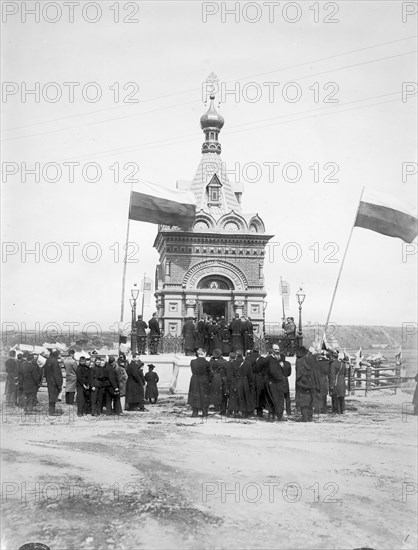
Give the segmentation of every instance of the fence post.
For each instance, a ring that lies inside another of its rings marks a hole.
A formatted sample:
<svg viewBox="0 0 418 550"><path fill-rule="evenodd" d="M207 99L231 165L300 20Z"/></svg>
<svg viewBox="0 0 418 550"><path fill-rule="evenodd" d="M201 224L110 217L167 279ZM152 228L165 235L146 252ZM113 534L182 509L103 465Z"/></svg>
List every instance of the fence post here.
<svg viewBox="0 0 418 550"><path fill-rule="evenodd" d="M349 383L350 395L355 395L355 366L356 365L350 364L349 371Z"/></svg>
<svg viewBox="0 0 418 550"><path fill-rule="evenodd" d="M401 377L400 379L401 370L400 366L397 364L395 369L395 373L396 377L395 382L396 385L394 389L395 389L395 396L397 393L397 388L400 387L401 383Z"/></svg>
<svg viewBox="0 0 418 550"><path fill-rule="evenodd" d="M368 366L366 368L366 384L365 395L366 397L368 393L371 389L371 368L372 367Z"/></svg>

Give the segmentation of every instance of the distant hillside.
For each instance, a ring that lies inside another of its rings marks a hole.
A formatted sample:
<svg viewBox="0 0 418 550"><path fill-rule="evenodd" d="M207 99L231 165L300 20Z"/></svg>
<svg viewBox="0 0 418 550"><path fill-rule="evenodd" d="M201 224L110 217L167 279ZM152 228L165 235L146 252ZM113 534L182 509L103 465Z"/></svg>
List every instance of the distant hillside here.
<svg viewBox="0 0 418 550"><path fill-rule="evenodd" d="M417 335L408 335L399 327L370 326L362 325L330 325L327 331L327 339L330 343L335 340L341 348L357 349L361 346L365 349L398 349L400 345L405 350L416 350L418 341ZM99 336L90 337L85 334L76 334L74 340L64 335L57 337L49 336L48 341L52 343L58 341L79 348L91 349L93 347L102 347L106 345L112 347L113 343L117 341L117 337L114 332L104 332ZM34 335L32 330L27 333L2 334L2 344L6 349L18 343L35 344L41 345L46 340L39 335ZM309 345L314 341L322 338L323 326L316 324L303 326L305 344ZM266 323L266 333L282 334L281 323ZM408 328L412 329L412 323Z"/></svg>
<svg viewBox="0 0 418 550"><path fill-rule="evenodd" d="M336 340L341 348L353 349L361 347L364 349L369 349L374 348L379 349L398 349L400 345L404 349L416 349L418 344L417 334L414 335L406 333L406 328L398 327L356 325L336 325L334 324L329 326L327 333L327 340L330 342ZM322 338L323 326L317 324L313 325L307 325L303 327L304 341L308 345L314 341ZM275 332L280 331L280 325L271 323L267 323L267 328L271 328ZM409 326L409 332L412 332L412 322Z"/></svg>

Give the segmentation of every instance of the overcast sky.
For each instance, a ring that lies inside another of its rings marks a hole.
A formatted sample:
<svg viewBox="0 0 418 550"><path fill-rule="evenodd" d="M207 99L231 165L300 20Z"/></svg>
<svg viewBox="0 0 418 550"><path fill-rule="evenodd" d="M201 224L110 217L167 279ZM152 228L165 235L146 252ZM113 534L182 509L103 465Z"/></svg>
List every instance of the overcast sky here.
<svg viewBox="0 0 418 550"><path fill-rule="evenodd" d="M41 13L39 24L20 12L9 16L3 27L3 80L9 82L9 95L3 98L3 171L20 167L17 175L2 175L2 233L9 255L3 255L2 320L34 327L35 323L96 322L106 329L119 320L124 247L130 184L127 180L131 167L139 166L136 177L174 188L178 179L192 180L199 163L203 136L198 120L206 109L202 101L202 83L213 70L224 90L236 87L238 96L217 94L225 124L220 136L223 160L244 185L243 212L258 212L272 238L266 256L267 321L277 321L282 314L278 288L280 275L291 284L291 313L297 314L295 293L302 282L307 295L304 307L304 320L324 324L340 264L363 185L392 195L413 210L416 204L416 175L402 182L402 163L416 163L416 95L402 98L402 82L416 82L416 15L402 18L402 2L329 2L328 11L311 9L313 2L299 2L283 13L281 5L269 16L268 5L249 6L237 22L232 15L222 22L222 6L203 23L202 10L215 11L215 3L141 1L137 14L134 2L119 2L119 24L113 2L100 2L102 12L96 23L88 23L74 7L74 23L69 23L68 7L56 23L47 22ZM331 319L342 324L398 325L416 320L416 254L403 259L403 242L358 228L353 233ZM130 239L138 248L131 248L133 262L128 264L125 320L129 320L129 288L146 273L153 278L159 255L152 247L158 226L132 221ZM48 162L58 163L64 172L56 183L36 182L31 174L22 182L21 162L32 168L37 161L41 168ZM87 181L81 170L89 163L99 163L103 174L96 183ZM38 81L42 92L38 102L29 94L22 103L21 90L33 88ZM282 166L297 162L301 175L290 168L286 175L299 181L284 181ZM70 182L66 161L80 162L74 169L74 182ZM95 103L83 99L82 88L91 99L99 89L103 96ZM64 83L75 82L73 103L68 100L70 87ZM25 255L25 249L34 249L39 242L40 255ZM58 88L63 97L55 103L45 100L53 98ZM272 178L268 163L280 163ZM56 242L62 258L53 263L58 248L47 245ZM67 242L75 243L73 262ZM52 20L55 16L52 9L43 15ZM94 19L94 7L84 15ZM123 23L126 17L140 22ZM121 181L115 183L117 166ZM321 168L316 182L315 166Z"/></svg>

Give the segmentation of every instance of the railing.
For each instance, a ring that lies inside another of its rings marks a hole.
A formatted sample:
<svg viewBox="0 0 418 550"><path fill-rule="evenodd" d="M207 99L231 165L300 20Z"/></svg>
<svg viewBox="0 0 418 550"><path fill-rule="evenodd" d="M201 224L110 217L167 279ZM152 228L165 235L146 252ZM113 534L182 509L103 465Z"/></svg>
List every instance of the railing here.
<svg viewBox="0 0 418 550"><path fill-rule="evenodd" d="M393 366L386 367L380 366L368 366L357 368L355 368L353 364L349 369L349 391L352 395L357 391L364 391L366 396L371 391L385 389L394 389L395 394L401 383L401 366L396 364Z"/></svg>
<svg viewBox="0 0 418 550"><path fill-rule="evenodd" d="M288 356L294 356L296 347L302 344L302 337L288 338L282 336L272 335L260 336L254 335L253 339L254 343L254 349L259 350L260 354L264 354L271 350L272 345L276 343L279 344L281 351ZM177 353L184 353L184 342L182 337L170 334L166 334L161 336L158 342L157 352L160 354ZM150 339L147 337L146 349L146 353L150 353Z"/></svg>

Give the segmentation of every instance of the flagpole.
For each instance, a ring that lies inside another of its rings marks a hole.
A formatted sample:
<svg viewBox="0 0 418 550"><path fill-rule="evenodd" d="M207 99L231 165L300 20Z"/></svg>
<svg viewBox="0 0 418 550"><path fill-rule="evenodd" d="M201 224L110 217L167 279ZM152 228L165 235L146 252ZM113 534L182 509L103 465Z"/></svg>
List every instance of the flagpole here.
<svg viewBox="0 0 418 550"><path fill-rule="evenodd" d="M128 217L127 229L126 236L125 251L123 268L122 287L121 301L120 320L121 324L123 322L124 312L124 301L125 293L126 273L128 253L128 247L130 227L130 212L131 200L133 185L131 185L130 198L129 202Z"/></svg>
<svg viewBox="0 0 418 550"><path fill-rule="evenodd" d="M145 291L145 287L146 273L144 273L143 287L142 300L142 310L141 312L143 318L144 312L144 303Z"/></svg>
<svg viewBox="0 0 418 550"><path fill-rule="evenodd" d="M282 300L283 319L283 322L285 319L285 309L284 302L283 291L282 280L282 276L280 276L280 285Z"/></svg>
<svg viewBox="0 0 418 550"><path fill-rule="evenodd" d="M339 271L334 290L329 310L324 329L323 334L322 340L322 344L325 343L326 332L327 330L331 314L335 298L341 275L347 253L352 236L361 202L365 187L363 186L361 193L353 222L349 235L347 243L342 260Z"/></svg>

